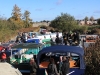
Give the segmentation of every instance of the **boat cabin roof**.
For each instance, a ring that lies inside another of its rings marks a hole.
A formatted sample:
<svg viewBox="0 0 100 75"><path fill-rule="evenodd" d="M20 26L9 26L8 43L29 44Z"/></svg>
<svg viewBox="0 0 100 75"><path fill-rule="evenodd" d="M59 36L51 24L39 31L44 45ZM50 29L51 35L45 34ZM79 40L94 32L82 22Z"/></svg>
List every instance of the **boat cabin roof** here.
<svg viewBox="0 0 100 75"><path fill-rule="evenodd" d="M84 51L82 47L74 46L69 46L61 45L57 45L55 46L47 47L42 49L38 54L38 56L42 55L42 54L51 52L54 53L67 53L68 52L78 54L79 56L83 56L84 55Z"/></svg>
<svg viewBox="0 0 100 75"><path fill-rule="evenodd" d="M12 47L13 48L37 48L43 46L43 44L38 43L40 44L30 43L21 43L23 44L18 44Z"/></svg>

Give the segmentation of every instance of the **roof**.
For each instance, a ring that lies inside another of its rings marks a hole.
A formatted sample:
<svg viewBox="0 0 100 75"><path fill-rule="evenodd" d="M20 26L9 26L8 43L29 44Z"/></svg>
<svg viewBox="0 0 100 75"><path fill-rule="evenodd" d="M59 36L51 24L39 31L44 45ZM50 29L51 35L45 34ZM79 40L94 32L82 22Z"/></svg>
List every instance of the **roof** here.
<svg viewBox="0 0 100 75"><path fill-rule="evenodd" d="M17 69L16 69L11 65L7 63L3 63L5 62L1 63L0 64L0 75L22 75L20 71Z"/></svg>
<svg viewBox="0 0 100 75"><path fill-rule="evenodd" d="M43 44L38 43L40 44L30 43L21 43L23 44L18 44L12 47L13 48L37 48L41 46L43 46Z"/></svg>
<svg viewBox="0 0 100 75"><path fill-rule="evenodd" d="M4 47L8 47L10 44L8 43L6 43L1 45Z"/></svg>
<svg viewBox="0 0 100 75"><path fill-rule="evenodd" d="M82 47L72 46L61 45L57 45L55 46L47 47L41 50L38 54L38 56L39 56L45 53L52 52L70 52L78 54L78 55L83 56L84 55L84 51Z"/></svg>

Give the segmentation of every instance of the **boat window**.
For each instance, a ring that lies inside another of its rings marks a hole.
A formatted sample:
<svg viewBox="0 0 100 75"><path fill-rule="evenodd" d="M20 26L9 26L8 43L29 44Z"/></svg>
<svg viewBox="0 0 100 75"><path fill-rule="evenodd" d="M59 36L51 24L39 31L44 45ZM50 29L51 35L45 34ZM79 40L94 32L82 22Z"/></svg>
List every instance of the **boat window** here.
<svg viewBox="0 0 100 75"><path fill-rule="evenodd" d="M49 64L49 60L50 58L54 58L56 64L59 60L61 55L62 56L65 56L69 58L70 66L70 68L79 68L80 66L80 58L78 54L67 52L69 53L54 53L48 52L50 53L42 54L40 58L40 62L39 67L42 68L47 68L48 64Z"/></svg>
<svg viewBox="0 0 100 75"><path fill-rule="evenodd" d="M80 58L78 54L73 53L72 52L69 60L71 69L72 68L80 67Z"/></svg>
<svg viewBox="0 0 100 75"><path fill-rule="evenodd" d="M21 55L15 55L15 59L17 59L21 58Z"/></svg>

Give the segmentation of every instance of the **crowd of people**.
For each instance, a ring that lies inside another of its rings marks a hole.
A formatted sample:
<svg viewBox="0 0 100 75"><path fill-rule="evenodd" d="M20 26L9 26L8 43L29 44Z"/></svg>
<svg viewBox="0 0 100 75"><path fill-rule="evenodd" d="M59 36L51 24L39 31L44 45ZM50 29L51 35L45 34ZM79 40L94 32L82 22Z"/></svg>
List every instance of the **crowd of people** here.
<svg viewBox="0 0 100 75"><path fill-rule="evenodd" d="M68 44L72 45L73 42L76 43L80 44L79 43L79 33L77 32L64 32L62 33L62 37L59 37L59 32L57 32L56 37L56 39L51 38L51 41L55 42L57 44L62 44L67 45ZM26 40L31 37L34 37L36 35L31 35L27 33L22 32L24 33L18 33L17 37L16 38L16 43L26 43Z"/></svg>
<svg viewBox="0 0 100 75"><path fill-rule="evenodd" d="M69 73L70 63L69 62L69 58L65 56L60 56L60 60L57 62L57 66L53 58L50 58L49 62L50 62L48 65L47 69L46 70L46 75L65 75ZM30 75L36 75L37 73L38 67L34 59L32 59L34 58L30 59Z"/></svg>
<svg viewBox="0 0 100 75"><path fill-rule="evenodd" d="M26 37L25 33L18 33L17 38L16 36L16 41L14 42L19 43L25 43L26 39L25 35Z"/></svg>
<svg viewBox="0 0 100 75"><path fill-rule="evenodd" d="M57 33L56 38L55 40L56 44L60 44L69 45L67 44L72 45L74 43L75 44L79 44L79 33L77 32L63 32L63 34L61 38L59 37L59 33Z"/></svg>
<svg viewBox="0 0 100 75"><path fill-rule="evenodd" d="M60 56L60 61L57 62L57 67L53 58L50 59L50 62L47 68L47 74L50 75L65 75L69 73L70 63L69 62L69 58L64 56L65 57Z"/></svg>

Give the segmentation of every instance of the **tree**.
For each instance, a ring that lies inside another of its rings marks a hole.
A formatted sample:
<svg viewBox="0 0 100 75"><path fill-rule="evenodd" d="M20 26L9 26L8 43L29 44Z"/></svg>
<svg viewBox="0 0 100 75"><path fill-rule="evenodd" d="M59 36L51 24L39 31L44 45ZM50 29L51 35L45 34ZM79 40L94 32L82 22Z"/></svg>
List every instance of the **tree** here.
<svg viewBox="0 0 100 75"><path fill-rule="evenodd" d="M100 26L100 17L97 21L97 22Z"/></svg>
<svg viewBox="0 0 100 75"><path fill-rule="evenodd" d="M85 24L87 24L87 22L89 19L87 16L83 19L85 20Z"/></svg>
<svg viewBox="0 0 100 75"><path fill-rule="evenodd" d="M15 32L16 31L11 30L10 26L11 24L11 22L7 21L5 18L1 17L0 18L0 36L1 34L0 38L0 42L4 42L10 40L11 38L11 36L12 38L14 34L15 35L14 31ZM13 33L12 34L12 32L13 32Z"/></svg>
<svg viewBox="0 0 100 75"><path fill-rule="evenodd" d="M21 14L22 16L21 11L21 9L15 4L12 11L12 15L11 13L13 19L16 20L22 19L21 18Z"/></svg>
<svg viewBox="0 0 100 75"><path fill-rule="evenodd" d="M90 21L94 21L94 17L92 15L90 18Z"/></svg>
<svg viewBox="0 0 100 75"><path fill-rule="evenodd" d="M15 4L13 8L12 13L11 15L13 15L7 20L11 23L10 28L15 30L18 29L23 28L23 24L24 26L23 21L21 18L21 16L22 18L21 9ZM15 28L14 29L14 27L15 27Z"/></svg>
<svg viewBox="0 0 100 75"><path fill-rule="evenodd" d="M23 18L25 25L24 27L26 28L31 27L32 19L30 19L30 12L27 10L26 10L23 15Z"/></svg>
<svg viewBox="0 0 100 75"><path fill-rule="evenodd" d="M89 19L87 16L83 19L86 21L90 20Z"/></svg>
<svg viewBox="0 0 100 75"><path fill-rule="evenodd" d="M61 15L57 17L52 21L51 22L50 26L56 28L60 30L64 30L69 31L74 29L77 24L77 22L76 22L74 17L66 13L61 13Z"/></svg>

